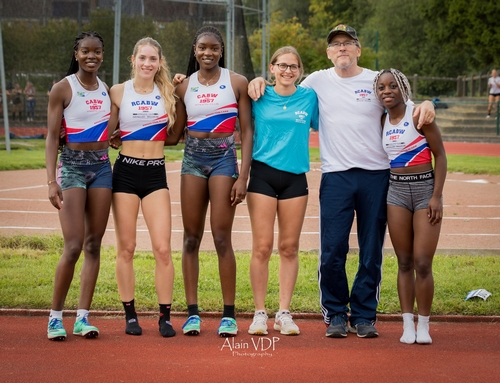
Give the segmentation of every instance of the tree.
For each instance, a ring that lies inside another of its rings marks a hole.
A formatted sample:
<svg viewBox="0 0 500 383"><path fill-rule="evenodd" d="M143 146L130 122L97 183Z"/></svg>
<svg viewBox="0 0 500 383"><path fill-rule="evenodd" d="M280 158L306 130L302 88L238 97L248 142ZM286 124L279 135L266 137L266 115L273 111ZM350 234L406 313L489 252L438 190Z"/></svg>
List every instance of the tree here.
<svg viewBox="0 0 500 383"><path fill-rule="evenodd" d="M271 15L270 30L270 48L271 54L280 47L290 45L294 46L301 55L306 73L316 69L310 64L315 60L316 52L311 47L314 43L307 31L298 21L295 17L290 20L283 20L280 13L276 12ZM255 68L260 68L261 62L262 52L261 48L262 30L256 30L249 38L250 49L252 53L252 62Z"/></svg>
<svg viewBox="0 0 500 383"><path fill-rule="evenodd" d="M500 2L495 0L424 0L420 6L423 17L427 20L425 28L427 38L438 46L444 46L447 53L457 54L467 65L467 69L488 71L491 67L500 65L500 24L499 20L500 10Z"/></svg>

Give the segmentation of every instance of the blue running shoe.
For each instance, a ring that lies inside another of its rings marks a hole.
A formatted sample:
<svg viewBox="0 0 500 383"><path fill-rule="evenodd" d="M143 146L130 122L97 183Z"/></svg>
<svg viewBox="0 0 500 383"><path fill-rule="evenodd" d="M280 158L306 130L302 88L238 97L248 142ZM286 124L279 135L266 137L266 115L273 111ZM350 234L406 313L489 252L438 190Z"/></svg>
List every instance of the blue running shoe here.
<svg viewBox="0 0 500 383"><path fill-rule="evenodd" d="M200 326L201 320L199 316L197 315L191 315L187 320L182 327L184 335L193 335L191 336L199 335L200 331Z"/></svg>
<svg viewBox="0 0 500 383"><path fill-rule="evenodd" d="M67 335L66 331L63 326L62 319L56 318L51 318L48 324L47 335L49 340L60 341L65 340Z"/></svg>
<svg viewBox="0 0 500 383"><path fill-rule="evenodd" d="M237 335L238 329L236 321L234 318L227 317L223 317L221 321L218 330L218 335L221 337L233 337Z"/></svg>

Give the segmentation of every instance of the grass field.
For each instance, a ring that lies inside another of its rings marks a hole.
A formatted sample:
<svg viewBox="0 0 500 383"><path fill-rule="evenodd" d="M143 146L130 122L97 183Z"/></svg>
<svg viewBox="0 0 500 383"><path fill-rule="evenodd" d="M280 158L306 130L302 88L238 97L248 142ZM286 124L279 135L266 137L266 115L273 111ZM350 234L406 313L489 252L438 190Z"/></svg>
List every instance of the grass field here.
<svg viewBox="0 0 500 383"><path fill-rule="evenodd" d="M0 237L0 308L49 309L51 304L54 274L64 243L59 235L45 236L28 236ZM449 256L437 254L434 260L435 296L431 314L476 315L498 315L500 311L500 296L495 293L485 301L479 298L465 301L465 297L470 290L482 288L494 293L498 288L498 271L500 267L500 256ZM318 254L301 252L299 274L291 307L293 312L320 313L317 277ZM107 248L102 251L100 272L92 306L92 310L122 310L115 278L115 249ZM205 311L222 311L222 303L216 253L202 251L200 259L199 303L201 309ZM151 252L138 252L134 259L136 278L136 307L138 311L157 311L157 302L154 284L154 258ZM394 255L384 257L381 295L378 310L382 313L400 313L396 284L397 261ZM237 262L237 285L236 308L238 312L252 312L254 307L249 277L250 252L238 252L236 256ZM181 252L174 252L173 257L176 272L174 286L173 310L178 312L186 310L181 269ZM266 306L270 313L278 309L278 256L271 256L270 276ZM82 264L81 259L75 271L75 276L66 301L65 309L76 309L79 290L79 274ZM357 254L348 256L347 268L348 278L352 282L357 269Z"/></svg>

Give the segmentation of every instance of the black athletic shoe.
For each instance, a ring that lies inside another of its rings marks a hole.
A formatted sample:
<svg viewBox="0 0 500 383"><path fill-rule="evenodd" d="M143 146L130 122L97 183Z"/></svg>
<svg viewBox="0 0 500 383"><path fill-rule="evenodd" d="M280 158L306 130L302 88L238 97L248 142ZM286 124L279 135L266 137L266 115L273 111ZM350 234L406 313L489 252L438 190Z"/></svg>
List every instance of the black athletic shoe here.
<svg viewBox="0 0 500 383"><path fill-rule="evenodd" d="M132 319L128 319L126 323L126 334L131 335L142 335L142 328L139 326L137 318L130 318Z"/></svg>
<svg viewBox="0 0 500 383"><path fill-rule="evenodd" d="M159 330L162 336L165 337L172 337L176 335L176 331L174 330L170 321L162 320L160 320L159 323Z"/></svg>
<svg viewBox="0 0 500 383"><path fill-rule="evenodd" d="M375 327L371 323L367 322L362 322L352 327L352 325L349 330L349 331L355 333L357 333L357 336L361 338L373 338L378 336L379 335Z"/></svg>
<svg viewBox="0 0 500 383"><path fill-rule="evenodd" d="M340 314L334 316L330 318L330 323L326 331L326 337L338 338L342 338L347 337L347 319L345 315Z"/></svg>

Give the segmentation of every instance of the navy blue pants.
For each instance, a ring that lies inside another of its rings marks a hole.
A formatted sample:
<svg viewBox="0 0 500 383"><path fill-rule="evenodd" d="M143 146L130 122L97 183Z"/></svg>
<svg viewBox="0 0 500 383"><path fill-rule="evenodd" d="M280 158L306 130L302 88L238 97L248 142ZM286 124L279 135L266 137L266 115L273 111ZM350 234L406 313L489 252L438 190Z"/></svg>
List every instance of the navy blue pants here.
<svg viewBox="0 0 500 383"><path fill-rule="evenodd" d="M323 173L320 186L320 246L319 281L321 309L326 324L330 323L330 318L335 315L350 313L350 322L352 326L362 322L375 322L380 289L382 257L387 222L386 201L388 186L389 170L372 171L355 168L346 171ZM345 268L346 260L349 249L349 237L354 217L356 211L356 218L359 248L359 266L350 294Z"/></svg>

